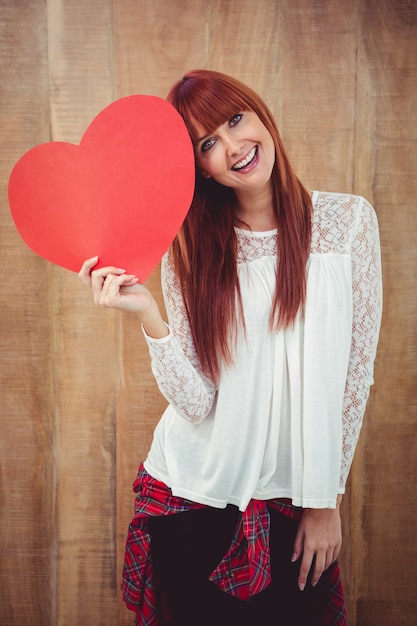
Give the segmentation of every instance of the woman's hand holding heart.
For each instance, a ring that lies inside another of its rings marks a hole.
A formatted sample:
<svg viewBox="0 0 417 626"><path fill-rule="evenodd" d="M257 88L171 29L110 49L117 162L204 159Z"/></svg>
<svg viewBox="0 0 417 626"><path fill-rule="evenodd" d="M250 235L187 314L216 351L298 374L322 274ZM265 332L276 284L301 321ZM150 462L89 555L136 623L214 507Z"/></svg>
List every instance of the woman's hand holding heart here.
<svg viewBox="0 0 417 626"><path fill-rule="evenodd" d="M169 330L162 317L157 303L149 290L143 285L138 283L138 278L131 274L126 274L125 269L112 266L104 267L94 270L98 262L98 257L93 257L84 262L78 274L83 283L92 289L94 302L99 305L137 314L148 335L154 338L161 338L169 334Z"/></svg>

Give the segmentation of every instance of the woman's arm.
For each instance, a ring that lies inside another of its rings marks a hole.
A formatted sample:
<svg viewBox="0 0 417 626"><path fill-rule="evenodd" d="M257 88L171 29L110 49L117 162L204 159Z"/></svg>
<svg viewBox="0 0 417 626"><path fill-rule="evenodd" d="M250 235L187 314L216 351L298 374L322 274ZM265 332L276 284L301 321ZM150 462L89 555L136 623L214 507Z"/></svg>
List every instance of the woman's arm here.
<svg viewBox="0 0 417 626"><path fill-rule="evenodd" d="M340 492L343 493L357 443L373 377L374 363L380 328L382 308L382 288L380 246L377 220L373 207L364 198L358 212L352 242L352 285L353 307L352 342L343 405L343 426L342 459L340 482Z"/></svg>
<svg viewBox="0 0 417 626"><path fill-rule="evenodd" d="M141 323L151 356L152 369L162 394L181 416L194 423L201 422L210 412L215 399L216 387L202 372L195 352L182 295L173 268L166 255L163 262L162 282L170 325L166 325L156 301L148 289L138 283L135 276L127 274L124 269L110 266L94 270L98 257L86 260L78 274L83 282L92 289L94 302L99 305L129 312L135 313Z"/></svg>
<svg viewBox="0 0 417 626"><path fill-rule="evenodd" d="M382 290L380 248L377 220L374 210L366 200L361 199L353 231L351 255L352 259L353 319L351 348L343 408L343 438L340 492L335 509L305 509L299 525L294 546L293 562L302 557L298 581L300 589L304 589L314 561L311 581L313 585L317 584L322 574L336 559L340 551L342 540L340 510L342 496L356 446L369 393L370 386L373 382L373 368L379 334L382 306Z"/></svg>
<svg viewBox="0 0 417 626"><path fill-rule="evenodd" d="M201 422L210 412L214 404L217 390L215 385L202 371L195 349L189 324L185 305L179 283L168 253L162 259L162 286L169 324L169 335L164 339L157 341L145 335L150 351L153 372L163 395L174 407L181 416L190 421L196 423Z"/></svg>

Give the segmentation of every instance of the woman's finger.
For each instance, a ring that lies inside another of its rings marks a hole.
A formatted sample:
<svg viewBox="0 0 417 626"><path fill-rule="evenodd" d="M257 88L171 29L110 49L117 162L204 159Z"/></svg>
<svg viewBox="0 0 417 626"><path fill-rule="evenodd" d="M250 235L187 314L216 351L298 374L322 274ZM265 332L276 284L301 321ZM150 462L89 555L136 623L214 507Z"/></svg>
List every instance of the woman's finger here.
<svg viewBox="0 0 417 626"><path fill-rule="evenodd" d="M313 568L311 583L313 587L316 586L326 568L326 552L320 552L315 554L315 559L314 570Z"/></svg>
<svg viewBox="0 0 417 626"><path fill-rule="evenodd" d="M113 274L118 275L122 274L127 270L113 266L108 266L93 270L98 261L98 255L84 261L84 262L78 274L78 275L83 281L83 282L89 286L91 285L93 281L100 285L102 284L107 275Z"/></svg>
<svg viewBox="0 0 417 626"><path fill-rule="evenodd" d="M98 256L85 260L78 274L79 278L89 287L91 283L91 274L93 267L97 264L98 260Z"/></svg>
<svg viewBox="0 0 417 626"><path fill-rule="evenodd" d="M124 275L126 270L121 268L117 268L113 266L108 266L92 271L90 277L90 282L93 292L94 301L97 302L99 298L104 285L108 277L115 276L119 276Z"/></svg>
<svg viewBox="0 0 417 626"><path fill-rule="evenodd" d="M104 306L121 308L122 303L123 289L135 285L138 280L136 276L124 274L119 275L113 274L108 274L104 279L101 285L101 288L95 292L95 301L96 303ZM101 277L97 277L98 281Z"/></svg>
<svg viewBox="0 0 417 626"><path fill-rule="evenodd" d="M314 557L314 551L311 551L305 548L303 554L300 567L298 581L299 590L303 591L306 586L308 577L313 563Z"/></svg>

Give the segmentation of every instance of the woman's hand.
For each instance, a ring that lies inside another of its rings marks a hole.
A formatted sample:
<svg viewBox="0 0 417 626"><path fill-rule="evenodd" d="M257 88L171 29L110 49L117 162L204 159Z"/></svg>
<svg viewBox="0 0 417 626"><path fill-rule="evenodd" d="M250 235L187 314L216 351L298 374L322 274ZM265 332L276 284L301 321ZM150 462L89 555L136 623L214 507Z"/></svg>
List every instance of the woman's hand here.
<svg viewBox="0 0 417 626"><path fill-rule="evenodd" d="M84 284L92 288L94 302L99 305L120 310L136 313L145 327L146 333L155 338L161 338L168 335L168 329L160 313L158 305L149 290L141 284L139 284L136 276L126 273L125 269L109 266L93 270L98 261L98 257L94 257L84 262L78 275Z"/></svg>
<svg viewBox="0 0 417 626"><path fill-rule="evenodd" d="M341 497L339 495L336 509L305 509L299 525L294 545L294 550L292 559L293 563L302 556L298 582L300 590L304 589L307 583L307 579L315 558L311 581L313 587L317 584L322 574L337 558L341 548L342 540L340 510Z"/></svg>

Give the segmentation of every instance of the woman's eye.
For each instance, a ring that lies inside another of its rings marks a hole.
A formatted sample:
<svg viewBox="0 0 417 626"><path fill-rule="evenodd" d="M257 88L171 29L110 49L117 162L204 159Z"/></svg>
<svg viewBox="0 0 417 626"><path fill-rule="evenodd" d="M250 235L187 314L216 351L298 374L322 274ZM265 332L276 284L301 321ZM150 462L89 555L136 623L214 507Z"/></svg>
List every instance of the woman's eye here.
<svg viewBox="0 0 417 626"><path fill-rule="evenodd" d="M238 113L240 114L236 114L230 119L229 124L230 126L234 126L235 125L242 119L243 115L244 114Z"/></svg>
<svg viewBox="0 0 417 626"><path fill-rule="evenodd" d="M214 139L209 139L205 141L204 141L201 146L201 152L205 152L211 148L214 145L215 141Z"/></svg>

